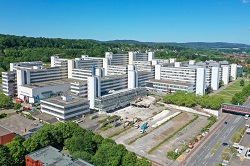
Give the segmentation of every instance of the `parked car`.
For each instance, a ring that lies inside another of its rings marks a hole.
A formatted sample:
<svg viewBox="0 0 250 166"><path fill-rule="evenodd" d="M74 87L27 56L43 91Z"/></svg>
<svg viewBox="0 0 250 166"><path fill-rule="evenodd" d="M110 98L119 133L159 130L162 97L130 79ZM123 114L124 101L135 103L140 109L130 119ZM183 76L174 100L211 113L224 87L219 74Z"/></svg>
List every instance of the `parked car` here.
<svg viewBox="0 0 250 166"><path fill-rule="evenodd" d="M229 143L224 143L226 142L222 143L223 146L227 146L228 144Z"/></svg>

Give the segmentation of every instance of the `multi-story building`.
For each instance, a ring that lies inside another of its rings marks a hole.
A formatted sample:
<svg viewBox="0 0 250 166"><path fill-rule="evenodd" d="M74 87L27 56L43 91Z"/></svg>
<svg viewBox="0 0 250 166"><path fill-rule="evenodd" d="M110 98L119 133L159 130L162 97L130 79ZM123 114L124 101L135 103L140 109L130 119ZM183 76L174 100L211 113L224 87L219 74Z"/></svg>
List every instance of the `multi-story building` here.
<svg viewBox="0 0 250 166"><path fill-rule="evenodd" d="M17 86L27 84L37 83L42 82L52 81L56 80L67 79L68 77L61 68L62 67L53 67L49 68L41 69L36 69L20 68L16 71L17 75L16 77L17 79Z"/></svg>
<svg viewBox="0 0 250 166"><path fill-rule="evenodd" d="M139 96L142 97L146 95L147 93L146 88L135 88L133 89L126 89L112 92L112 93L102 96L100 96L94 99L95 101L94 108L99 111L104 111L106 112L123 107L129 105L132 101L136 100Z"/></svg>
<svg viewBox="0 0 250 166"><path fill-rule="evenodd" d="M54 116L60 121L66 121L76 117L79 117L84 114L89 113L89 100L81 98L74 98L71 96L60 96L58 97L54 97L42 100L41 101L41 111L50 115Z"/></svg>
<svg viewBox="0 0 250 166"><path fill-rule="evenodd" d="M73 81L75 82L71 82L70 87L71 95L75 97L83 98L87 98L88 96L88 86L87 81Z"/></svg>
<svg viewBox="0 0 250 166"><path fill-rule="evenodd" d="M41 61L37 61L35 62L24 62L10 63L10 72L2 72L2 86L4 94L9 96L13 96L17 95L17 77L16 70L20 69L21 68L31 68L38 69L42 68L42 63Z"/></svg>
<svg viewBox="0 0 250 166"><path fill-rule="evenodd" d="M16 75L16 71L12 71L8 72L2 72L2 89L4 94L9 96L13 96L17 94L17 88Z"/></svg>
<svg viewBox="0 0 250 166"><path fill-rule="evenodd" d="M126 65L108 65L107 72L109 76L112 75L123 75L128 73L128 66Z"/></svg>

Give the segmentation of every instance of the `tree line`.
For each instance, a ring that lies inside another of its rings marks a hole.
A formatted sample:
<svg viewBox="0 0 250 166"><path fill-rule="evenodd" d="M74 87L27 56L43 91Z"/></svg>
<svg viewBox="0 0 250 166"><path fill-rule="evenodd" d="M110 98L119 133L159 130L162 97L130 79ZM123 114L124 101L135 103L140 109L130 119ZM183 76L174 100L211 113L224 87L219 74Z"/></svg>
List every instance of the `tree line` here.
<svg viewBox="0 0 250 166"><path fill-rule="evenodd" d="M236 105L240 104L241 106L243 103L247 98L250 94L250 84L249 84L245 86L244 86L244 82L242 82L242 79L240 85L245 87L243 88L241 92L235 93L235 94L232 98L231 103Z"/></svg>
<svg viewBox="0 0 250 166"><path fill-rule="evenodd" d="M192 107L199 105L203 107L204 108L219 109L224 101L224 100L222 97L218 96L211 96L207 95L201 96L197 96L196 94L192 93L187 93L183 91L177 91L177 92L167 95L163 97L163 102L164 102L168 104L174 104L179 106Z"/></svg>
<svg viewBox="0 0 250 166"><path fill-rule="evenodd" d="M32 137L25 140L21 136L16 136L12 141L8 143L4 146L0 144L0 157L1 155L0 164L2 166L21 166L25 165L25 155L42 148L50 145L57 148L61 150L63 149L68 150L73 159L80 158L93 164L96 166L110 165L111 166L149 166L152 164L144 158L137 158L136 154L132 152L128 152L124 146L120 144L118 145L111 139L105 139L101 136L90 131L86 130L82 128L77 124L73 122L69 122L65 123L60 123L55 125L51 124L44 124L43 127L33 134Z"/></svg>
<svg viewBox="0 0 250 166"><path fill-rule="evenodd" d="M226 60L219 51L204 50L200 50L191 48L187 48L176 46L172 46L165 44L156 44L152 45L143 43L134 43L112 42L101 42L92 40L72 39L50 38L46 38L40 37L38 38L21 36L7 35L0 34L0 70L5 71L9 70L9 63L13 62L26 61L37 61L50 62L50 56L56 54L60 54L64 58L71 58L80 57L80 55L87 55L95 57L105 57L105 52L122 53L126 53L129 51L133 51L144 52L148 50L155 51L155 58L176 58L181 61L185 60L194 59L198 61L203 61L211 59L216 60Z"/></svg>

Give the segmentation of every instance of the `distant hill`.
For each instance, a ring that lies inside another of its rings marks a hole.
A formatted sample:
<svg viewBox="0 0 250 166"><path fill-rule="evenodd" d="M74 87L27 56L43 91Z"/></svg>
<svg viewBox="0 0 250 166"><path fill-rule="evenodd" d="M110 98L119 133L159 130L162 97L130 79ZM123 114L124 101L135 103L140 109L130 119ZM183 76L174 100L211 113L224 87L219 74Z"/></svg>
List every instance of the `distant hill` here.
<svg viewBox="0 0 250 166"><path fill-rule="evenodd" d="M250 46L250 45L238 43L234 43L218 42L190 42L184 43L166 42L142 42L134 40L112 40L110 41L105 41L108 42L115 42L127 44L145 44L151 46L159 44L164 44L173 46L177 46L193 48L202 49L222 48L249 48Z"/></svg>

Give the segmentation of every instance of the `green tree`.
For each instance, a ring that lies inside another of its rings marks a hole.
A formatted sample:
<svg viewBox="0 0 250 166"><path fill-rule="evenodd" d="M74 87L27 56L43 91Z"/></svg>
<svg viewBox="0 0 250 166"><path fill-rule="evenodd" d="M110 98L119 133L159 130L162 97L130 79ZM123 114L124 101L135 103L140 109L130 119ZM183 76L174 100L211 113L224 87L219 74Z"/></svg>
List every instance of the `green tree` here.
<svg viewBox="0 0 250 166"><path fill-rule="evenodd" d="M135 153L133 152L129 152L125 154L122 159L122 166L134 166L137 161L137 157Z"/></svg>
<svg viewBox="0 0 250 166"><path fill-rule="evenodd" d="M245 82L244 79L241 79L240 84L240 86L244 86Z"/></svg>
<svg viewBox="0 0 250 166"><path fill-rule="evenodd" d="M92 160L94 165L97 166L109 165L110 166L117 166L121 165L122 161L122 158L124 154L124 151L120 148L122 147L118 147L118 145L110 143L106 143L108 144L102 144L98 149L96 153L93 157Z"/></svg>
<svg viewBox="0 0 250 166"><path fill-rule="evenodd" d="M90 153L83 151L76 151L72 153L72 157L75 159L80 158L88 162L92 162L91 159L93 157Z"/></svg>
<svg viewBox="0 0 250 166"><path fill-rule="evenodd" d="M13 103L12 102L12 98L9 96L4 95L1 91L0 93L0 108L6 108L10 107Z"/></svg>
<svg viewBox="0 0 250 166"><path fill-rule="evenodd" d="M224 81L222 80L220 80L219 83L219 88L224 85Z"/></svg>
<svg viewBox="0 0 250 166"><path fill-rule="evenodd" d="M12 141L6 144L6 146L9 150L10 153L9 153L13 160L12 161L14 165L23 165L25 161L24 162L26 151L22 144L23 142L23 140L21 136L16 136Z"/></svg>
<svg viewBox="0 0 250 166"><path fill-rule="evenodd" d="M21 103L15 103L13 107L14 110L19 110L21 107Z"/></svg>
<svg viewBox="0 0 250 166"><path fill-rule="evenodd" d="M10 166L14 165L12 163L12 159L10 155L9 148L8 150L7 146L2 146L4 145L0 144L0 157L1 155L0 160L0 165L3 166Z"/></svg>
<svg viewBox="0 0 250 166"><path fill-rule="evenodd" d="M32 152L38 149L39 146L38 141L37 143L34 139L30 138L27 138L23 143L23 145L27 152L31 153Z"/></svg>
<svg viewBox="0 0 250 166"><path fill-rule="evenodd" d="M137 159L136 166L150 166L153 164L147 160L147 159L143 157L144 158L142 158L138 160Z"/></svg>

